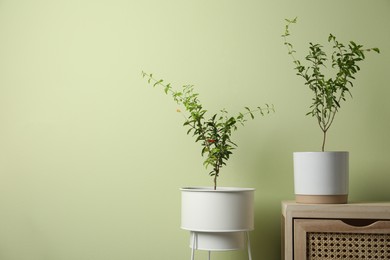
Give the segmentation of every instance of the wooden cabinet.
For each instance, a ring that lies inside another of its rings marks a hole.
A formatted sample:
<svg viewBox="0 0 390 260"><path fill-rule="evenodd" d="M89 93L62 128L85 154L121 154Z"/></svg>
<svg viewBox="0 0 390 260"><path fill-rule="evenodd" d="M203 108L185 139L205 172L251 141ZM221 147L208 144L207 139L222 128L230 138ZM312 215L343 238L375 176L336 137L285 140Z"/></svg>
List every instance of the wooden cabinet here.
<svg viewBox="0 0 390 260"><path fill-rule="evenodd" d="M361 203L339 204L298 204L294 202L282 202L282 259L287 260L354 260L385 259L390 260L390 203Z"/></svg>

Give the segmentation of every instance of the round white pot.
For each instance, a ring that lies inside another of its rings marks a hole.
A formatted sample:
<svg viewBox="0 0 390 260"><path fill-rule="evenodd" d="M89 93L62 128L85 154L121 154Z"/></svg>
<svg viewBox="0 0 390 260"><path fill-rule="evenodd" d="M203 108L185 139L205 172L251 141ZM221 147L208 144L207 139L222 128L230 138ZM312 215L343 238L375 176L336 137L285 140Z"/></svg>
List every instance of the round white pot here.
<svg viewBox="0 0 390 260"><path fill-rule="evenodd" d="M181 213L181 228L186 230L204 232L224 232L247 231L254 229L254 189L250 188L240 188L220 187L215 190L210 187L190 187L181 189L182 196Z"/></svg>
<svg viewBox="0 0 390 260"><path fill-rule="evenodd" d="M246 239L245 232L200 232L190 231L190 248L193 248L197 250L218 251L226 251L244 249L245 247L245 241Z"/></svg>
<svg viewBox="0 0 390 260"><path fill-rule="evenodd" d="M196 233L196 249L215 251L224 250L235 250L242 247L245 242L244 232L249 231L254 229L254 188L241 188L219 187L215 190L211 187L187 187L181 189L182 198L181 207L181 228ZM193 241L190 242L192 247Z"/></svg>
<svg viewBox="0 0 390 260"><path fill-rule="evenodd" d="M349 175L349 153L344 151L340 152L296 152L293 154L294 166L294 186L296 201L299 203L317 203L321 204L328 203L347 203L348 197Z"/></svg>

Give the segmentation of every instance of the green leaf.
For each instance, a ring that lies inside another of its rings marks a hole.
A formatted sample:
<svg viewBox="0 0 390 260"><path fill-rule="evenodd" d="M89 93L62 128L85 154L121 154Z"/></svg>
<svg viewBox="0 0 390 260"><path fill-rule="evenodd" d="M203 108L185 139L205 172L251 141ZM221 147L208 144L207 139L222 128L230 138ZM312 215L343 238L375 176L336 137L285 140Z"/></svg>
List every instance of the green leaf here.
<svg viewBox="0 0 390 260"><path fill-rule="evenodd" d="M165 94L168 94L168 92L171 88L171 86L169 82L165 87L164 90Z"/></svg>
<svg viewBox="0 0 390 260"><path fill-rule="evenodd" d="M163 81L161 78L160 80L154 83L153 86L154 87L162 83Z"/></svg>

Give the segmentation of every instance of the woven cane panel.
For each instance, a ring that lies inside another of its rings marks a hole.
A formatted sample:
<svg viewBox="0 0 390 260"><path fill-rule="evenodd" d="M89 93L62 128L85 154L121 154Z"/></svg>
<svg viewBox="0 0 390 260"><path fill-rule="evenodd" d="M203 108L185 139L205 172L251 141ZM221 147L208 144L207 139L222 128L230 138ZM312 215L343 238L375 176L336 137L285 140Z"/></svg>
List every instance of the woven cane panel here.
<svg viewBox="0 0 390 260"><path fill-rule="evenodd" d="M390 234L344 233L321 233L317 232L311 233L307 232L307 260L327 260L338 259L359 260L382 259L390 259Z"/></svg>

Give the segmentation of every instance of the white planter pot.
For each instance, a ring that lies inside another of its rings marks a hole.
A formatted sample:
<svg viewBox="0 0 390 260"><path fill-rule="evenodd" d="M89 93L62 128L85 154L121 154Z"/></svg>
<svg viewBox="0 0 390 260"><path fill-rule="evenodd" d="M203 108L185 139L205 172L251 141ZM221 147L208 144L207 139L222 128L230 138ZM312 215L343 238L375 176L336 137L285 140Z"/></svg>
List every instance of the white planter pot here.
<svg viewBox="0 0 390 260"><path fill-rule="evenodd" d="M299 203L347 203L348 197L349 175L349 152L296 152L293 154L294 166L294 186L296 201Z"/></svg>
<svg viewBox="0 0 390 260"><path fill-rule="evenodd" d="M182 188L181 228L186 230L204 232L224 232L247 231L254 229L254 189L248 188L235 188L221 187L216 190L210 187L196 187L192 188Z"/></svg>
<svg viewBox="0 0 390 260"><path fill-rule="evenodd" d="M245 232L198 232L190 231L190 247L197 250L218 251L224 251L244 249L245 247L245 243L246 237Z"/></svg>
<svg viewBox="0 0 390 260"><path fill-rule="evenodd" d="M195 245L196 249L215 251L224 250L235 250L242 247L245 242L245 231L249 231L254 229L254 189L250 188L236 188L220 187L215 190L211 187L190 187L181 189L182 196L181 213L181 228L196 233L196 238ZM191 241L191 248L194 241Z"/></svg>

